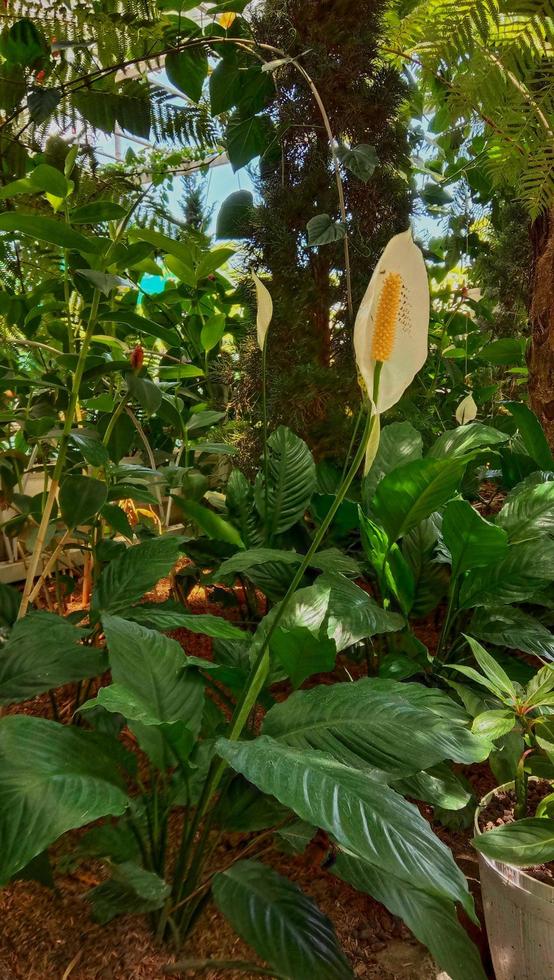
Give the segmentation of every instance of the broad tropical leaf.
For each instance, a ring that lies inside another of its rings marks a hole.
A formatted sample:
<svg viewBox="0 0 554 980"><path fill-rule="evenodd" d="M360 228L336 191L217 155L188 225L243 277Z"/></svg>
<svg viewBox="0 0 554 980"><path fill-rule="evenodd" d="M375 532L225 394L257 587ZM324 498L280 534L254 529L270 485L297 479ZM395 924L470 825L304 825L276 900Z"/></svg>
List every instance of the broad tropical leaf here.
<svg viewBox="0 0 554 980"><path fill-rule="evenodd" d="M324 751L340 762L350 766L374 768L397 777L424 770L446 759L465 763L483 761L488 755L491 745L476 738L469 732L466 719L460 709L454 716L452 699L436 690L430 690L415 684L400 683L380 678L364 678L355 682L320 686L308 691L299 691L274 706L265 717L262 732L292 747L309 752L314 749Z"/></svg>
<svg viewBox="0 0 554 980"><path fill-rule="evenodd" d="M539 620L520 609L506 605L493 607L481 607L476 610L469 629L470 633L482 641L536 655L549 660L554 660L554 636L551 629L544 625Z"/></svg>
<svg viewBox="0 0 554 980"><path fill-rule="evenodd" d="M201 634L212 638L243 641L249 641L249 634L222 617L211 614L199 614L187 613L182 606L177 603L168 603L150 605L142 604L122 612L122 618L162 631L184 628L194 633Z"/></svg>
<svg viewBox="0 0 554 980"><path fill-rule="evenodd" d="M477 850L487 858L522 867L530 867L550 862L554 859L554 819L529 817L493 829L474 838L473 843Z"/></svg>
<svg viewBox="0 0 554 980"><path fill-rule="evenodd" d="M93 907L93 918L104 925L120 914L137 914L157 910L162 906L170 891L169 886L156 874L143 868L131 861L127 861L120 864L112 865L111 877L87 892L85 896Z"/></svg>
<svg viewBox="0 0 554 980"><path fill-rule="evenodd" d="M297 980L345 980L355 976L340 947L331 922L323 914L312 899L307 896L291 881L259 862L244 860L235 863L227 870L215 876L212 887L215 903L237 932L279 975Z"/></svg>
<svg viewBox="0 0 554 980"><path fill-rule="evenodd" d="M452 558L452 575L456 577L471 569L488 565L499 561L505 557L508 545L508 538L505 531L483 519L466 500L456 500L449 503L444 512L442 527L443 538Z"/></svg>
<svg viewBox="0 0 554 980"><path fill-rule="evenodd" d="M116 614L124 610L130 605L142 598L145 593L154 587L161 578L168 575L179 554L179 539L170 535L150 540L129 548L122 556L111 561L103 571L94 592L91 608L93 612Z"/></svg>
<svg viewBox="0 0 554 980"><path fill-rule="evenodd" d="M9 704L25 700L60 685L100 675L106 670L108 664L105 652L96 648L82 646L83 632L59 616L43 611L30 613L15 625L8 641L0 651L0 704Z"/></svg>
<svg viewBox="0 0 554 980"><path fill-rule="evenodd" d="M420 433L408 421L389 424L381 429L379 447L373 463L362 484L362 498L365 511L369 512L371 502L378 484L387 474L399 466L415 459L421 458L423 441Z"/></svg>
<svg viewBox="0 0 554 980"><path fill-rule="evenodd" d="M554 535L554 482L545 482L530 486L516 487L509 496L496 518L497 524L507 532L511 543L519 543L545 534Z"/></svg>
<svg viewBox="0 0 554 980"><path fill-rule="evenodd" d="M372 510L385 529L391 542L395 541L439 508L455 493L468 460L461 457L456 459L418 459L398 467L382 479L377 488L372 504Z"/></svg>
<svg viewBox="0 0 554 980"><path fill-rule="evenodd" d="M387 907L392 914L401 918L420 942L425 944L438 964L452 980L486 980L486 976L477 950L459 920L453 903L412 887L409 882L391 875L382 873L379 869L354 855L342 852L333 866L333 873L359 890L365 892Z"/></svg>
<svg viewBox="0 0 554 980"><path fill-rule="evenodd" d="M80 827L106 815L122 815L129 802L118 773L110 743L101 736L40 718L16 715L0 718L0 837L2 844L0 855L0 884L4 884L19 870L68 830Z"/></svg>
<svg viewBox="0 0 554 980"><path fill-rule="evenodd" d="M111 711L123 714L136 731L139 742L148 754L155 752L158 760L159 741L150 728L158 729L160 734L179 758L187 757L199 732L204 704L204 692L202 680L195 669L185 669L185 656L179 644L157 632L116 617L104 615L102 621L106 637L113 684L99 691L95 702Z"/></svg>
<svg viewBox="0 0 554 980"><path fill-rule="evenodd" d="M268 439L269 458L267 495L269 512L265 515L265 492L263 475L259 474L255 487L255 499L257 508L265 523L271 536L285 532L301 519L309 504L316 485L316 473L314 461L306 443L286 427L280 426Z"/></svg>
<svg viewBox="0 0 554 980"><path fill-rule="evenodd" d="M343 576L323 573L313 585L295 592L280 622L278 629L291 629L303 626L319 636L323 625L327 636L335 641L338 652L364 638L402 629L404 625L404 618L398 614L384 610L363 590ZM276 605L263 619L254 635L252 653L256 651L263 642L280 606Z"/></svg>
<svg viewBox="0 0 554 980"><path fill-rule="evenodd" d="M497 446L508 441L508 435L482 423L474 422L445 432L440 435L429 451L428 457L435 458L441 458L464 455L478 449Z"/></svg>
<svg viewBox="0 0 554 980"><path fill-rule="evenodd" d="M460 593L460 603L465 608L503 604L522 601L530 598L554 578L554 540L543 538L509 545L505 558L495 564L474 570L471 576L464 581Z"/></svg>
<svg viewBox="0 0 554 980"><path fill-rule="evenodd" d="M216 744L217 751L227 762L264 792L275 796L282 804L291 808L303 819L333 835L340 845L380 868L407 881L413 886L462 903L471 914L471 902L465 878L455 864L449 851L436 837L418 810L384 783L372 778L367 771L351 769L320 752L293 749L267 736L261 736L249 742L232 742L220 738Z"/></svg>

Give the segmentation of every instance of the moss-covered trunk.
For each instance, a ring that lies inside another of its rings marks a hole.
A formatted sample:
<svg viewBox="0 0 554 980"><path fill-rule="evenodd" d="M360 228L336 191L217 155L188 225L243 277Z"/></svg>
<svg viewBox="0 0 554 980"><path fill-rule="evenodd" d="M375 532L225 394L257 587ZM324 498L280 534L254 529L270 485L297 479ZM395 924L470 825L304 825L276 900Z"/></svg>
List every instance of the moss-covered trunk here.
<svg viewBox="0 0 554 980"><path fill-rule="evenodd" d="M530 311L532 331L531 342L528 360L529 374L529 391L531 406L539 418L545 430L550 445L554 450L554 208L534 222L531 231L533 250L533 272Z"/></svg>

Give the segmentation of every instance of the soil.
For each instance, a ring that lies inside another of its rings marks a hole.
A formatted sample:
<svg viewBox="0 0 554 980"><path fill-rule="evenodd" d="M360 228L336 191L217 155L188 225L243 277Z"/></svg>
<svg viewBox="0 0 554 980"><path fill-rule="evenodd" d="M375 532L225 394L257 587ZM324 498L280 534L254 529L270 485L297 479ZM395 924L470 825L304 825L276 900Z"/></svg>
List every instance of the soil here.
<svg viewBox="0 0 554 980"><path fill-rule="evenodd" d="M516 798L514 790L503 790L496 793L489 803L481 812L479 816L479 826L482 831L487 831L516 822L514 813ZM533 817L540 802L553 791L552 784L545 780L530 780L528 786L528 815ZM542 865L525 868L526 873L532 877L547 884L554 885L554 861Z"/></svg>
<svg viewBox="0 0 554 980"><path fill-rule="evenodd" d="M31 881L16 881L0 892L0 980L162 980L166 976L188 977L201 976L211 980L255 979L256 975L210 969L201 972L179 968L169 949L156 944L146 916L121 917L102 927L93 921L84 894L103 879L105 872L100 864L90 860L69 873L55 873L55 891ZM286 855L274 849L264 854L264 860L296 882L314 900L333 923L340 942L352 964L355 976L372 980L449 980L401 921L368 896L357 892L303 855ZM208 906L180 959L219 959L259 962L213 905ZM435 832L450 848L469 882L479 916L482 912L479 888L477 855L471 846L472 829L451 830L433 823ZM246 614L245 608L223 609L212 602L204 589L197 587L189 597L191 611L216 613L232 620ZM170 632L190 654L211 658L211 640L185 630ZM496 785L486 765L461 770L472 783L476 798L480 798ZM366 674L366 664L356 665L339 657L335 672L311 680L328 683ZM250 839L236 835L222 842L214 857L215 867L224 867ZM50 696L42 695L25 704L10 707L7 711L53 717ZM72 716L75 688L71 684L55 692L60 719L68 722ZM489 962L486 938L471 922L463 923L480 949L486 966ZM422 627L431 650L437 642L434 623L430 622ZM166 580L147 599L162 601L168 597L169 586ZM54 865L68 846L67 839L52 849ZM420 805L421 813L433 822L432 807ZM66 610L80 608L77 595ZM288 693L285 686L276 694L279 699Z"/></svg>

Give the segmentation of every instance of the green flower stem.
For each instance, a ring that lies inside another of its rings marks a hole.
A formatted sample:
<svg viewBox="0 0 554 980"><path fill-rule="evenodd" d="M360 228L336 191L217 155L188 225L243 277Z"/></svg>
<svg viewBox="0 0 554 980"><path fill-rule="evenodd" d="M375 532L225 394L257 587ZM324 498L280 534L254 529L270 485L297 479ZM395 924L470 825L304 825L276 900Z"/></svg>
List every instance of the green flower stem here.
<svg viewBox="0 0 554 980"><path fill-rule="evenodd" d="M243 695L236 707L227 737L231 740L238 740L267 678L269 670L269 648L271 639L283 617L290 601L321 544L355 477L364 459L368 443L371 436L376 416L373 411L373 405L377 404L382 364L378 362L375 370L374 381L373 402L368 413L362 439L352 464L336 495L334 502L322 522L307 553L304 557L278 609L253 666ZM208 808L211 799L218 786L227 767L227 763L220 759L213 767L207 778L195 815L186 838L182 843L182 855L186 854L192 846L202 820ZM182 898L182 887L177 883L177 902ZM208 832L204 827L203 837Z"/></svg>
<svg viewBox="0 0 554 980"><path fill-rule="evenodd" d="M268 478L269 474L268 451L268 430L267 407L267 334L262 349L262 414L263 436L264 483L264 529L266 544L269 538L268 531L268 495L269 491Z"/></svg>

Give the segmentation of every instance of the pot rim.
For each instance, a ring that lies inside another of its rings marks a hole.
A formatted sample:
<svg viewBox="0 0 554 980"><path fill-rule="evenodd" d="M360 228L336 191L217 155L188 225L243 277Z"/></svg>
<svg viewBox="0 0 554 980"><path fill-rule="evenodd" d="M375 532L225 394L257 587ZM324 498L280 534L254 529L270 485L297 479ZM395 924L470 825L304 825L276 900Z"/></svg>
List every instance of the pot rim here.
<svg viewBox="0 0 554 980"><path fill-rule="evenodd" d="M524 879L520 886L526 888L534 893L543 892L548 893L550 902L554 902L554 878L552 884L540 880L527 873L525 869L517 865L513 865L499 860L490 858L479 852L479 859L500 871L504 868L509 869L517 874L519 879ZM490 801L497 793L515 788L514 787L516 781L512 780L498 786L486 794L481 800L476 809L474 817L474 828L476 836L480 836L484 833L479 827L479 817ZM541 781L540 777L530 775L529 779L535 781Z"/></svg>

